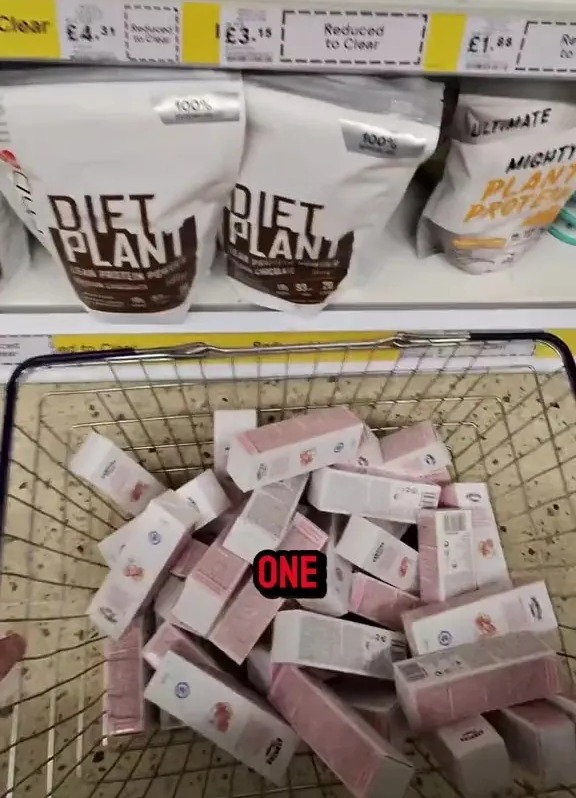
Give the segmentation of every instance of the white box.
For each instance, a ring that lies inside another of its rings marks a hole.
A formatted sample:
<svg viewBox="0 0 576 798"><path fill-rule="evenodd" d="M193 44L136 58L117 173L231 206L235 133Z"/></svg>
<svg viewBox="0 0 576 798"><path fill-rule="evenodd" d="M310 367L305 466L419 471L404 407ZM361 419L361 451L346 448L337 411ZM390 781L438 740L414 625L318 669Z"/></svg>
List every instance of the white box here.
<svg viewBox="0 0 576 798"><path fill-rule="evenodd" d="M118 560L93 598L87 610L92 621L105 635L118 639L128 627L138 611L150 601L186 542L191 522L197 515L173 491L168 491L151 501L146 509L138 518L140 529L132 534L120 554Z"/></svg>
<svg viewBox="0 0 576 798"><path fill-rule="evenodd" d="M512 785L512 777L510 763L504 742L492 726L482 716L478 715L436 730L425 738L425 744L444 771L448 778L465 798L491 798L496 794L505 793Z"/></svg>
<svg viewBox="0 0 576 798"><path fill-rule="evenodd" d="M197 511L198 517L196 524L196 529L203 527L226 511L231 505L230 500L220 484L213 470L208 468L200 474L177 489L176 493Z"/></svg>
<svg viewBox="0 0 576 798"><path fill-rule="evenodd" d="M200 734L273 783L280 785L299 742L298 738L288 725L257 696L223 673L204 669L188 662L170 651L164 657L159 667L149 683L145 694L147 699L181 720Z"/></svg>
<svg viewBox="0 0 576 798"><path fill-rule="evenodd" d="M355 622L312 613L301 610L287 610L278 614L274 620L271 658L273 663L286 663L384 679L392 679L392 663L406 657L405 637L401 634Z"/></svg>
<svg viewBox="0 0 576 798"><path fill-rule="evenodd" d="M342 557L367 573L404 591L414 593L418 591L419 554L381 526L358 516L352 515L336 548L336 552Z"/></svg>
<svg viewBox="0 0 576 798"><path fill-rule="evenodd" d="M228 530L224 530L209 547L207 551L190 573L184 583L184 588L172 610L173 622L202 636L208 636L215 622L248 570L249 566L248 562L224 548L223 543Z"/></svg>
<svg viewBox="0 0 576 798"><path fill-rule="evenodd" d="M135 530L143 529L138 515L136 517L108 535L98 543L98 548L106 563L111 568L118 560L121 552Z"/></svg>
<svg viewBox="0 0 576 798"><path fill-rule="evenodd" d="M91 432L76 453L70 458L69 467L72 473L84 479L115 503L125 512L134 515L141 513L151 499L161 494L166 490L164 486L126 453L111 441L95 432Z"/></svg>
<svg viewBox="0 0 576 798"><path fill-rule="evenodd" d="M483 585L491 583L498 583L504 586L510 586L511 582L501 542L499 530L491 503L487 485L483 483L454 483L442 487L441 502L443 506L470 510L472 514L472 524L474 544L477 551L481 552L483 556L475 558L475 564L478 584Z"/></svg>
<svg viewBox="0 0 576 798"><path fill-rule="evenodd" d="M260 551L278 549L287 532L307 482L308 475L304 474L296 477L259 488L253 491L242 510L234 521L223 543L224 549L251 563Z"/></svg>
<svg viewBox="0 0 576 798"><path fill-rule="evenodd" d="M384 462L379 439L369 428L365 426L357 453L351 461L334 465L334 468L360 473L366 473L368 469L378 469L382 467Z"/></svg>
<svg viewBox="0 0 576 798"><path fill-rule="evenodd" d="M225 483L229 478L227 468L228 456L231 442L234 437L244 432L257 428L258 424L257 413L256 409L239 409L235 410L215 410L213 414L213 458L215 475Z"/></svg>
<svg viewBox="0 0 576 798"><path fill-rule="evenodd" d="M228 463L228 472L240 489L246 491L268 484L300 475L328 465L350 461L356 454L363 433L364 425L352 412L343 407L334 407L303 414L238 435L231 442Z"/></svg>
<svg viewBox="0 0 576 798"><path fill-rule="evenodd" d="M449 598L491 584L500 584L507 588L510 584L503 553L501 557L492 547L485 548L474 532L472 511L468 509L446 509L434 511L423 511L418 517L418 538L420 557L420 593L424 602L444 601ZM506 576L503 580L502 568L506 569Z"/></svg>
<svg viewBox="0 0 576 798"><path fill-rule="evenodd" d="M441 439L434 425L429 421L423 421L392 433L382 438L380 442L384 465L389 473L414 477L423 477L430 476L434 479L440 470L448 467L452 463L450 452Z"/></svg>
<svg viewBox="0 0 576 798"><path fill-rule="evenodd" d="M445 603L428 605L404 612L402 619L409 646L415 656L512 632L528 631L547 636L558 628L553 606L544 581L538 581L503 590L498 586L493 586L454 598Z"/></svg>
<svg viewBox="0 0 576 798"><path fill-rule="evenodd" d="M322 468L312 474L308 495L309 502L318 509L327 512L368 516L398 522L415 523L419 512L427 508L434 509L438 505L441 488L436 485L397 479L379 474L362 474L330 468Z"/></svg>
<svg viewBox="0 0 576 798"><path fill-rule="evenodd" d="M327 572L327 592L323 598L309 599L299 599L298 602L303 608L311 611L336 617L340 617L347 614L352 583L353 565L336 553L336 547L343 521L342 516L327 516L328 522L327 527L329 535L325 548Z"/></svg>
<svg viewBox="0 0 576 798"><path fill-rule="evenodd" d="M512 761L537 778L542 789L550 789L573 783L576 779L576 729L572 720L559 709L546 701L538 700L501 710L488 715L488 720L503 738Z"/></svg>

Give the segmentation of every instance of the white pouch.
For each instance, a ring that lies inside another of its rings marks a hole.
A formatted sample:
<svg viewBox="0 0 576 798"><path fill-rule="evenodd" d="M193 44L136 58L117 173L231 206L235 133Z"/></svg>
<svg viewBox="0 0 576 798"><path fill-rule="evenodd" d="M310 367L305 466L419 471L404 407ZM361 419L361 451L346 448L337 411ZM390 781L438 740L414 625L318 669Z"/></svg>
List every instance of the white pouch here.
<svg viewBox="0 0 576 798"><path fill-rule="evenodd" d="M317 312L333 299L338 288L354 284L365 286L375 264L381 265L384 227L400 202L416 169L434 150L437 141L442 108L442 86L422 79L388 79L359 76L278 75L251 76L245 80L247 127L246 147L237 184L224 211L222 242L229 274L243 300L266 307L306 314Z"/></svg>
<svg viewBox="0 0 576 798"><path fill-rule="evenodd" d="M195 280L210 269L222 208L237 178L244 137L244 107L241 77L221 72L110 68L81 69L67 67L5 73L1 75L4 126L3 155L0 165L0 188L16 211L62 266L80 299L93 314L112 322L176 322L185 316Z"/></svg>
<svg viewBox="0 0 576 798"><path fill-rule="evenodd" d="M460 95L453 122L451 147L446 162L443 178L429 198L418 227L417 241L419 254L424 256L440 250L453 265L473 274L499 270L512 264L536 243L554 220L576 187L576 100L569 102L569 87L564 85L534 84L511 87L510 82L502 82L489 96L465 92Z"/></svg>
<svg viewBox="0 0 576 798"><path fill-rule="evenodd" d="M28 232L18 217L12 210L7 201L0 194L0 289L5 287L6 283L16 274L28 268L30 264L30 254L28 236Z"/></svg>

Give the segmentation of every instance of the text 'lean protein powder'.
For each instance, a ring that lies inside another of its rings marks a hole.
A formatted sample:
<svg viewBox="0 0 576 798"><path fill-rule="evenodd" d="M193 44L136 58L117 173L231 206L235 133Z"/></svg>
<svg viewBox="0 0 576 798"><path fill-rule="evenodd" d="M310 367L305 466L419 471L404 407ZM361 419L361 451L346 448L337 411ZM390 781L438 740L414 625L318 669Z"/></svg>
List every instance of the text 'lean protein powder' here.
<svg viewBox="0 0 576 798"><path fill-rule="evenodd" d="M512 264L537 242L556 217L576 187L576 101L567 102L567 87L536 83L512 88L505 82L494 87L495 94L461 93L454 117L451 148L446 161L443 179L434 190L424 210L418 229L418 249L421 256L436 251L443 252L452 264L470 273L480 273L502 269Z"/></svg>
<svg viewBox="0 0 576 798"><path fill-rule="evenodd" d="M176 321L186 312L195 276L210 269L221 210L237 178L244 137L244 107L241 80L225 73L193 72L138 69L89 70L65 68L3 73L2 97L5 129L0 150L0 188L16 211L62 266L80 299L92 311L111 321L142 322L147 315L158 321Z"/></svg>
<svg viewBox="0 0 576 798"><path fill-rule="evenodd" d="M222 240L229 274L243 299L269 308L309 313L322 309L345 279L348 285L365 281L383 256L381 242L386 223L398 205L417 166L432 153L437 142L441 112L442 87L420 79L383 80L375 77L298 75L264 75L246 79L247 138L239 179L224 213Z"/></svg>
<svg viewBox="0 0 576 798"><path fill-rule="evenodd" d="M0 194L0 287L5 287L7 281L12 278L15 274L28 268L30 261L28 234L24 226L4 198Z"/></svg>

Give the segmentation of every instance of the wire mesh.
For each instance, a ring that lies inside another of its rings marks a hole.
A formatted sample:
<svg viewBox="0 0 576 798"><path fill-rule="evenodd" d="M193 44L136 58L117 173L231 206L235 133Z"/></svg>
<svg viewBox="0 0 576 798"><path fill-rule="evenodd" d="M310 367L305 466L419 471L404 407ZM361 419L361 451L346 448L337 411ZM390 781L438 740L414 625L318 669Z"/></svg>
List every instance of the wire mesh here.
<svg viewBox="0 0 576 798"><path fill-rule="evenodd" d="M561 655L570 673L576 668L576 530L574 500L576 473L576 406L563 369L544 374L531 369L486 368L489 347L477 345L463 357L460 349L445 350L430 369L427 351L407 360L379 345L359 353L344 344L337 350L246 355L190 364L166 358L160 363L136 360L128 367L111 360L102 362L98 373L107 377L98 383L83 382L82 367L70 366L60 370L58 384L23 386L18 400L4 528L2 577L0 581L0 632L19 631L29 642L16 703L0 712L0 796L72 796L76 798L244 798L272 794L282 798L336 798L345 791L321 762L303 746L293 761L285 785L275 788L191 731L154 731L145 736L103 737L103 640L84 617L87 604L106 573L95 544L125 520L109 502L69 472L66 463L90 430L100 432L131 453L168 487L177 487L212 463L212 414L215 409L257 408L261 425L310 408L348 404L379 436L419 420L433 420L451 451L457 480L488 482L512 576L545 577L558 614L562 638ZM418 769L410 794L427 798L458 795L417 741L406 748ZM534 794L534 786L520 776L515 785L515 795ZM560 785L554 798L576 794L574 785Z"/></svg>

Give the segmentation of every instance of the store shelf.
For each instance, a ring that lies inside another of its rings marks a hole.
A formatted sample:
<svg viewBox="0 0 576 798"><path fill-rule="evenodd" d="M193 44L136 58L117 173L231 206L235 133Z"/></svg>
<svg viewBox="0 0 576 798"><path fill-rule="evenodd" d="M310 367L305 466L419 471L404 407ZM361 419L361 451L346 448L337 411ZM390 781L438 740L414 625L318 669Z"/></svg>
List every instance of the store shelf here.
<svg viewBox="0 0 576 798"><path fill-rule="evenodd" d="M270 0L239 6L232 2L185 2L177 0L162 4L124 3L113 0L94 0L88 5L82 0L4 0L0 17L0 58L124 62L135 64L181 64L259 69L265 68L333 70L339 68L389 72L503 74L532 77L542 75L568 77L576 75L576 50L572 44L576 30L576 7L568 0L556 0L545 4L540 0L506 0L498 5L492 0L475 0L464 5L456 0L430 0L424 5L413 6L387 0L334 0L309 3Z"/></svg>

